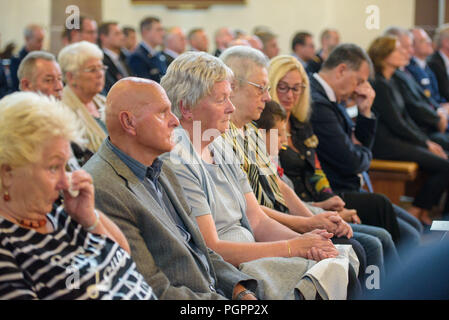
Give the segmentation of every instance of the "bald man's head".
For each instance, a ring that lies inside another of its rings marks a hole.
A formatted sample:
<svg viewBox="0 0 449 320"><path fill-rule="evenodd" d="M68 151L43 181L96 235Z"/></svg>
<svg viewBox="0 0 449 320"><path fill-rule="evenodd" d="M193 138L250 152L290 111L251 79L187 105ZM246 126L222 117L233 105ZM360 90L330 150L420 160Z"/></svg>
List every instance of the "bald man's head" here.
<svg viewBox="0 0 449 320"><path fill-rule="evenodd" d="M171 135L174 128L179 125L178 119L171 113L171 104L163 88L156 82L141 78L130 77L119 80L109 91L106 104L106 124L111 141L118 147L124 151L129 155L147 165L144 160L139 158L144 154L149 153L159 155L172 149L173 143L171 140Z"/></svg>

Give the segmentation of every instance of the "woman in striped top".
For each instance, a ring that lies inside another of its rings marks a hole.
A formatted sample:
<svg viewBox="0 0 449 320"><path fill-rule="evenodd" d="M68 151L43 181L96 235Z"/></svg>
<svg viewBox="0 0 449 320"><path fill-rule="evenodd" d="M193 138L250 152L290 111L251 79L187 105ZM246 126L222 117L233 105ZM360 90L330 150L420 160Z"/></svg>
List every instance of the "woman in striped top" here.
<svg viewBox="0 0 449 320"><path fill-rule="evenodd" d="M81 169L69 175L65 171L67 161L70 157L70 141L76 141L79 135L73 115L62 105L52 99L28 92L20 92L7 96L0 101L0 190L2 194L0 198L0 300L7 299L155 299L152 289L144 280L129 255L129 246L123 234L113 222L94 208L94 190L91 176Z"/></svg>

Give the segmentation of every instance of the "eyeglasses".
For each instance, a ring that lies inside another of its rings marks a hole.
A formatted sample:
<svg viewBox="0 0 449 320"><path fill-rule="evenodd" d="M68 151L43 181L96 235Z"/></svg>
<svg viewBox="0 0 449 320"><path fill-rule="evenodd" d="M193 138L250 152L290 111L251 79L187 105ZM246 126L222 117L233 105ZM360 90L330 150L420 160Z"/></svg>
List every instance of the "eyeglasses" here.
<svg viewBox="0 0 449 320"><path fill-rule="evenodd" d="M101 65L103 66L95 66L79 70L82 72L91 73L102 72L106 72L108 70L108 66L107 66Z"/></svg>
<svg viewBox="0 0 449 320"><path fill-rule="evenodd" d="M242 81L244 81L253 86L259 89L260 91L260 95L264 94L265 92L269 92L271 88L269 85L263 86L250 81L243 79L239 79Z"/></svg>
<svg viewBox="0 0 449 320"><path fill-rule="evenodd" d="M287 94L290 90L291 90L293 94L300 94L306 87L306 85L304 84L299 84L292 87L289 86L285 84L280 84L277 86L277 90L281 93Z"/></svg>

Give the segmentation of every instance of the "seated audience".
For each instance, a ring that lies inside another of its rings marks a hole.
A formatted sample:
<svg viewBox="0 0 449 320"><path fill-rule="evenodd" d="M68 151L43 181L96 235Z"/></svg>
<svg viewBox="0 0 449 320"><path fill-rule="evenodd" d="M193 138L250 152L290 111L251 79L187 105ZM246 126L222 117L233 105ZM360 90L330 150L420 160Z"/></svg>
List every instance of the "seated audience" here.
<svg viewBox="0 0 449 320"><path fill-rule="evenodd" d="M400 244L399 227L393 207L387 198L379 194L354 192L344 192L336 195L333 191L326 176L321 167L316 151L319 142L317 137L314 133L310 121L310 91L309 80L302 65L293 57L285 55L277 57L271 61L268 73L273 101L279 101L286 112L286 129L288 137L286 149L280 151L280 162L287 176L292 179L295 192L305 201L312 201L314 206L324 209L338 211L342 218L351 223L357 223L351 225L356 240L363 244L367 252L368 264L372 264L373 259L382 262L382 258L371 253L375 245L367 245L366 241L373 241L372 236L379 238L382 243L383 251L391 264L398 264L398 257L394 243ZM356 210L356 215L347 208Z"/></svg>
<svg viewBox="0 0 449 320"><path fill-rule="evenodd" d="M19 82L18 78L17 73L20 63L25 57L29 52L35 51L42 50L45 33L42 27L34 24L26 27L24 32L25 44L24 46L17 55L11 58L10 70L12 85L12 91L19 91Z"/></svg>
<svg viewBox="0 0 449 320"><path fill-rule="evenodd" d="M234 73L233 90L231 100L237 110L231 115L230 127L224 135L217 140L223 139L231 145L236 155L239 159L243 170L248 176L251 186L258 201L264 208L273 209L297 215L311 216L311 214L292 190L278 179L264 147L258 144L260 138L257 134L257 128L250 122L258 119L264 108L266 102L270 100L267 72L268 62L265 56L258 51L248 47L238 46L227 49L220 57ZM333 225L331 232L335 232L338 225L340 235L345 235L352 232L349 227L340 219L336 213L329 214L330 222L329 227ZM299 226L296 231L303 232Z"/></svg>
<svg viewBox="0 0 449 320"><path fill-rule="evenodd" d="M327 58L332 50L340 43L340 35L336 29L326 29L321 33L320 40L321 44L321 48L316 54L313 59L308 62L306 70L308 74L312 74L320 71L321 67L323 63Z"/></svg>
<svg viewBox="0 0 449 320"><path fill-rule="evenodd" d="M314 216L292 189L277 177L276 169L271 162L263 144L259 144L263 139L258 133L258 129L250 122L258 119L266 103L270 98L267 74L268 60L261 52L252 48L240 46L227 49L220 57L234 72L233 91L231 98L236 110L231 116L230 128L226 133L217 139L217 148L224 147L232 149L248 179L258 202L270 217L300 233L311 231L316 220L321 220L322 225L317 228L323 228L335 235L332 241L339 244L352 244L360 260L365 260L365 252L359 243L352 238L352 228L335 212L328 212Z"/></svg>
<svg viewBox="0 0 449 320"><path fill-rule="evenodd" d="M172 27L167 30L164 37L164 48L163 52L162 52L166 59L167 68L174 59L175 59L186 50L187 39L183 30L179 27Z"/></svg>
<svg viewBox="0 0 449 320"><path fill-rule="evenodd" d="M2 197L0 203L0 282L0 300L9 299L71 299L155 299L153 292L137 269L129 254L130 250L126 239L118 227L94 206L94 192L91 176L82 170L67 174L65 170L70 154L70 142L79 138L75 117L66 107L52 99L29 92L20 92L8 96L0 100L0 175Z"/></svg>
<svg viewBox="0 0 449 320"><path fill-rule="evenodd" d="M171 153L165 154L162 158L178 177L188 199L192 206L192 213L208 246L241 270L262 280L266 299L292 299L300 296L298 292L307 299L314 299L317 293L323 298L346 298L346 288L340 283L340 296L333 296L320 287L326 288L332 286L347 275L338 271L331 262L324 272L334 275L327 285L322 286L318 278L315 286L306 273L314 274L311 268L314 264L304 258L319 260L336 256L337 252L329 239L332 235L323 230L316 230L302 236L266 216L259 206L246 177L237 164L227 163L212 145L214 138L197 141L196 138L211 135L214 130L217 136L225 131L229 125L229 116L234 110L230 97L231 93L232 71L220 60L207 54L189 52L181 56L173 62L161 82L174 106L174 112L179 116L181 126L175 129L176 140L178 144ZM198 132L194 132L196 125L200 125Z"/></svg>
<svg viewBox="0 0 449 320"><path fill-rule="evenodd" d="M214 56L218 57L225 49L229 47L230 42L234 40L234 34L230 28L226 27L222 27L222 28L217 29L214 35L215 45L216 45L216 49L214 53Z"/></svg>
<svg viewBox="0 0 449 320"><path fill-rule="evenodd" d="M100 47L104 53L103 64L108 67L105 74L105 85L103 93L107 94L113 84L122 78L127 77L131 75L131 71L127 63L127 57L125 53L122 49L124 45L124 35L116 22L106 22L99 26L99 39Z"/></svg>
<svg viewBox="0 0 449 320"><path fill-rule="evenodd" d="M371 60L364 50L354 44L341 44L335 48L324 63L320 72L312 75L310 81L312 104L310 121L319 142L316 151L324 172L328 179L333 190L338 193L349 192L364 192L362 188L363 182L370 186L367 172L373 157L371 149L375 137L376 119L371 110L372 103L376 95L368 81L371 70ZM401 243L416 247L420 242L420 222L400 207L393 205L397 218ZM346 111L345 102L351 98L357 104L358 114L354 123Z"/></svg>
<svg viewBox="0 0 449 320"><path fill-rule="evenodd" d="M209 43L207 35L204 29L202 28L196 28L191 30L188 34L187 38L190 50L195 51L199 51L208 52Z"/></svg>
<svg viewBox="0 0 449 320"><path fill-rule="evenodd" d="M142 41L140 43L133 53L129 56L128 63L132 72L135 76L152 80L160 83L160 78L165 74L167 66L165 57L161 52L157 51L157 47L163 44L164 30L159 18L155 17L147 17L142 20L140 24L140 29Z"/></svg>
<svg viewBox="0 0 449 320"><path fill-rule="evenodd" d="M277 35L268 30L264 30L266 31L255 32L254 35L255 35L262 41L263 47L262 52L270 59L276 56L280 53L280 49L278 45L277 36Z"/></svg>
<svg viewBox="0 0 449 320"><path fill-rule="evenodd" d="M124 37L124 46L122 49L128 57L135 49L136 49L138 44L136 31L133 27L127 26L126 26L122 28L122 30Z"/></svg>
<svg viewBox="0 0 449 320"><path fill-rule="evenodd" d="M105 97L100 94L103 89L105 81L105 72L107 68L103 64L103 53L96 45L86 41L82 41L67 46L61 50L58 56L58 60L64 75L66 85L63 90L62 102L66 104L77 116L84 126L87 143L87 148L92 152L96 152L106 136L106 128L102 118L105 105Z"/></svg>
<svg viewBox="0 0 449 320"><path fill-rule="evenodd" d="M411 117L406 107L404 99L400 92L399 84L393 75L399 67L405 65L407 55L396 37L384 36L375 39L371 44L368 52L373 62L376 73L373 85L376 95L373 105L373 109L379 117L378 125L373 146L373 153L376 158L382 159L417 162L419 166L428 176L419 190L413 202L413 206L408 211L424 223L431 224L431 219L428 212L440 202L442 194L447 190L449 182L449 164L448 157L441 146L433 142L429 138L418 126Z"/></svg>
<svg viewBox="0 0 449 320"><path fill-rule="evenodd" d="M404 63L394 72L393 77L398 85L400 92L405 103L405 106L412 119L425 134L433 141L439 144L444 150L449 151L449 136L446 132L448 125L447 113L444 108L436 109L440 106L437 104L433 105L431 100L427 97L424 91L415 80L408 72L405 66L408 65L414 53L412 42L412 34L406 30L398 27L390 27L383 34L393 36L397 38L403 50L402 51L405 56Z"/></svg>
<svg viewBox="0 0 449 320"><path fill-rule="evenodd" d="M367 255L368 265L377 265L382 269L384 255L390 264L394 265L399 263L398 256L395 245L401 243L396 215L390 201L382 195L373 193L345 192L336 195L333 191L325 174L321 168L319 160L316 154L316 149L319 143L310 123L310 96L309 79L303 67L294 57L283 55L275 58L271 61L268 74L272 97L274 101L279 101L286 113L286 129L288 137L286 149L280 151L280 161L285 174L292 180L295 192L300 196L303 201L311 201L314 205L324 209L337 211L348 222L357 224L351 224L355 239L364 245ZM376 242L373 236L381 240L384 254L379 257L376 250L371 250L376 246L366 244L367 241ZM266 119L262 124L271 119L270 110L264 110L261 117ZM356 209L356 214L351 210L346 209Z"/></svg>
<svg viewBox="0 0 449 320"><path fill-rule="evenodd" d="M43 94L47 96L52 96L57 100L61 100L63 87L62 77L62 73L59 65L56 61L55 57L50 53L42 51L35 51L28 54L22 61L19 67L18 74L20 85L20 90L34 92ZM72 151L75 161L74 163L70 158L68 164L72 169L77 170L94 154L86 148L83 143L79 144L72 141L71 143Z"/></svg>
<svg viewBox="0 0 449 320"><path fill-rule="evenodd" d="M427 60L434 52L431 39L425 30L421 28L413 28L411 32L413 36L413 44L414 54L406 68L409 73L413 76L419 85L423 88L425 95L431 99L434 106L438 106L441 104L448 103L446 99L440 95L438 88L438 82L435 74L429 66Z"/></svg>
<svg viewBox="0 0 449 320"><path fill-rule="evenodd" d="M449 101L449 74L448 70L449 62L449 24L444 24L437 29L434 38L435 52L427 58L427 61L429 66L435 74L436 78L437 78L439 94L447 101Z"/></svg>
<svg viewBox="0 0 449 320"><path fill-rule="evenodd" d="M129 241L132 256L138 269L153 288L159 299L254 299L257 282L224 261L218 254L207 248L197 227L189 218L191 207L174 172L158 158L162 153L169 152L173 147L172 130L179 125L179 120L171 113L171 105L164 90L156 82L139 78L125 78L116 83L111 89L107 97L106 120L109 136L103 143L98 151L84 167L94 178L96 206L108 214L118 225Z"/></svg>

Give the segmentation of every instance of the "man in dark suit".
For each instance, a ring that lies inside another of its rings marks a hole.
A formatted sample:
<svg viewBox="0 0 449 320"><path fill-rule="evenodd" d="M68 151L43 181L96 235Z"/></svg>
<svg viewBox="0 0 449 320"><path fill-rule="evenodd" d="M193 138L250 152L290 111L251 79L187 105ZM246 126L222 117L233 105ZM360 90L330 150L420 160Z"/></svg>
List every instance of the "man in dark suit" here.
<svg viewBox="0 0 449 320"><path fill-rule="evenodd" d="M20 51L18 55L14 56L11 60L10 68L12 84L12 91L19 91L19 82L17 74L18 69L21 62L29 52L40 50L42 49L44 38L44 32L43 28L37 25L30 25L25 28L24 34L25 40L25 45Z"/></svg>
<svg viewBox="0 0 449 320"><path fill-rule="evenodd" d="M105 76L105 85L103 93L106 95L110 89L118 80L131 75L131 71L126 60L127 58L125 54L122 50L124 43L124 38L123 33L116 22L105 22L99 28L99 38L100 46L104 53L103 64L108 67Z"/></svg>
<svg viewBox="0 0 449 320"><path fill-rule="evenodd" d="M409 64L406 68L415 79L418 84L423 88L425 95L432 100L432 104L438 106L443 103L447 103L447 100L439 94L437 77L429 66L426 60L434 51L432 45L432 41L424 29L420 28L415 28L411 30L413 37L413 45L414 53Z"/></svg>
<svg viewBox="0 0 449 320"><path fill-rule="evenodd" d="M158 82L160 82L161 77L165 74L167 68L165 56L160 52L156 50L157 47L163 44L164 30L158 18L154 17L146 17L140 24L140 29L142 40L141 42L134 52L129 57L128 62L133 74L139 77L149 79Z"/></svg>
<svg viewBox="0 0 449 320"><path fill-rule="evenodd" d="M321 48L311 60L307 64L306 70L308 74L311 74L319 72L324 61L325 61L332 50L334 48L339 44L340 40L340 36L337 30L333 29L326 29L321 33L320 40L321 44Z"/></svg>
<svg viewBox="0 0 449 320"><path fill-rule="evenodd" d="M311 33L305 31L301 31L296 33L292 40L292 47L293 55L303 66L306 70L308 62L312 61L315 56L315 45L313 42L313 37Z"/></svg>
<svg viewBox="0 0 449 320"><path fill-rule="evenodd" d="M405 65L395 71L393 77L397 84L400 92L405 102L405 106L411 117L421 130L429 136L431 140L442 146L445 150L449 150L449 136L446 132L448 122L446 113L443 108L439 108L439 103L427 96L425 92L414 78L408 71ZM390 27L385 31L385 35L389 35L397 37L400 45L405 56L404 61L407 65L412 58L414 53L414 47L411 33L405 29L398 27Z"/></svg>
<svg viewBox="0 0 449 320"><path fill-rule="evenodd" d="M374 142L376 127L376 118L370 110L375 97L375 93L368 81L371 70L371 60L364 50L353 44L343 44L336 47L324 63L320 72L313 75L310 80L312 101L312 108L311 121L313 129L319 140L317 151L319 159L333 190L337 192L361 192L362 182L369 184L368 170L372 159L371 149ZM392 205L397 215L401 238L410 243L419 244L420 236L414 225L419 225L418 221L400 207ZM345 110L345 103L348 99L352 99L358 107L358 115L354 123Z"/></svg>
<svg viewBox="0 0 449 320"><path fill-rule="evenodd" d="M171 62L186 50L187 40L184 31L179 27L173 27L168 29L165 35L164 40L164 50L162 52L166 59L167 68L171 63Z"/></svg>
<svg viewBox="0 0 449 320"><path fill-rule="evenodd" d="M189 217L191 210L182 188L175 175L158 157L163 153L171 151L174 145L172 137L173 129L179 125L179 120L172 114L170 101L161 86L153 81L137 78L125 78L116 83L111 89L107 97L106 120L109 136L103 143L98 151L83 168L92 175L94 181L96 206L115 221L127 238L131 248L132 256L139 271L160 299L255 299L253 293L257 286L257 282L224 261L218 254L207 248L199 230Z"/></svg>
<svg viewBox="0 0 449 320"><path fill-rule="evenodd" d="M436 50L428 59L428 64L434 73L437 79L438 83L439 92L442 97L448 101L449 101L449 78L448 74L449 68L449 25L444 25L438 29L435 38Z"/></svg>

